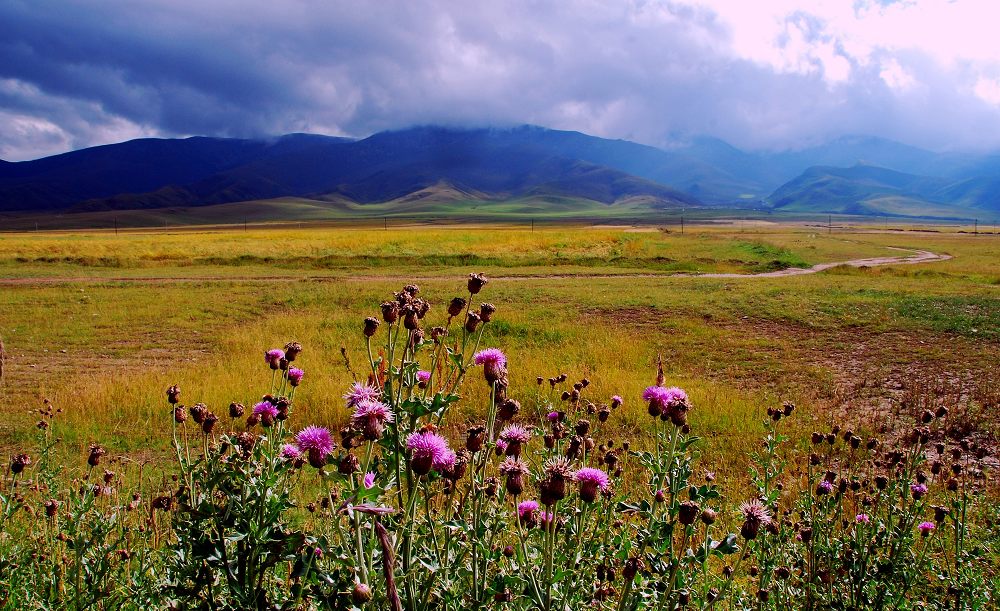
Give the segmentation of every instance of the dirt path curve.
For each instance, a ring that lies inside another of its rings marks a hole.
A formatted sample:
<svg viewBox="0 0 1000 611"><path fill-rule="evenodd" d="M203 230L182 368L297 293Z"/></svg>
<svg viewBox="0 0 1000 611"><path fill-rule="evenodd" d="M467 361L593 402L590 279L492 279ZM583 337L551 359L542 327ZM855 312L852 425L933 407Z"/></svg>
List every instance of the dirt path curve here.
<svg viewBox="0 0 1000 611"><path fill-rule="evenodd" d="M816 264L809 268L789 268L777 271L751 274L727 273L667 273L653 274L649 273L631 274L542 274L494 276L494 280L520 280L566 278L662 278L675 277L698 278L769 278L812 274L841 265L856 267L873 267L891 265L926 263L951 259L951 255L934 253L929 251L887 247L893 250L914 253L903 257L882 257ZM348 277L332 276L200 276L178 277L103 277L97 276L0 278L0 286L39 285L87 283L119 283L165 284L184 282L248 282L343 281L373 281L394 280L396 276L386 275L353 275ZM420 275L413 278L423 280L452 279L453 275Z"/></svg>
<svg viewBox="0 0 1000 611"><path fill-rule="evenodd" d="M696 274L697 277L718 278L767 277L779 277L811 274L842 265L854 267L873 267L889 265L925 263L952 259L951 255L934 253L929 251L887 247L892 250L915 253L905 257L882 257L863 259L858 259L842 262L833 262L817 264L809 268L789 268L777 271L753 274L717 273Z"/></svg>

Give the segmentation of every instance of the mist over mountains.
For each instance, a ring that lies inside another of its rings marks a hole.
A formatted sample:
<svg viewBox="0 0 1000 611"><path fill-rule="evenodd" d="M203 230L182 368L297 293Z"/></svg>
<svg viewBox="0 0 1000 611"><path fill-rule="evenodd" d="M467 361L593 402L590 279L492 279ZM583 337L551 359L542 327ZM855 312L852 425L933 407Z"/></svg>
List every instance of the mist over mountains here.
<svg viewBox="0 0 1000 611"><path fill-rule="evenodd" d="M613 206L640 199L654 208L718 207L767 209L777 212L967 218L1000 218L1000 154L937 153L878 138L850 137L803 150L774 153L742 151L718 139L703 138L669 149L529 126L506 129L464 129L429 126L379 133L360 140L297 133L263 141L201 137L181 139L143 139L90 148L30 161L0 163L0 212L63 212L205 206L292 196L362 204L432 198L437 194L459 200L504 200L518 198L576 198Z"/></svg>

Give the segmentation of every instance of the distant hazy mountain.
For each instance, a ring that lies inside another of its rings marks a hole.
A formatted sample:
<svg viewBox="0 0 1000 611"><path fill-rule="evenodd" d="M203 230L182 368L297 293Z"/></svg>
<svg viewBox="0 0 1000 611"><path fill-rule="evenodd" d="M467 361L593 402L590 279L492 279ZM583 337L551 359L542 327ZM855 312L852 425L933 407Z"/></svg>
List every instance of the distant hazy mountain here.
<svg viewBox="0 0 1000 611"><path fill-rule="evenodd" d="M681 206L698 205L698 199L655 180L630 174L624 164L613 163L616 158L658 168L668 166L669 153L627 142L604 140L583 135L532 128L508 130L459 130L430 127L376 134L361 141L298 134L267 141L197 138L181 140L140 140L82 150L33 161L11 164L0 171L0 210L83 210L203 205L288 196L342 196L358 202L378 202L396 199L444 181L459 189L501 199L539 193L580 197L610 204L623 197L648 196Z"/></svg>
<svg viewBox="0 0 1000 611"><path fill-rule="evenodd" d="M928 216L950 218L992 217L998 212L997 197L1000 193L1000 178L981 178L962 180L915 175L870 165L859 164L848 168L819 166L810 168L797 177L778 188L767 200L774 209L791 212L836 213L842 214Z"/></svg>
<svg viewBox="0 0 1000 611"><path fill-rule="evenodd" d="M360 204L445 197L496 200L537 196L584 199L609 205L640 198L658 207L723 206L772 206L778 210L833 213L963 216L980 211L1000 213L1000 155L940 154L877 138L853 137L802 150L775 153L742 151L718 139L701 138L667 149L530 126L507 129L466 129L422 127L380 133L358 140L297 133L265 141L198 137L185 139L145 139L96 147L27 162L0 162L0 211L66 211L186 207L300 196L320 201L348 201Z"/></svg>

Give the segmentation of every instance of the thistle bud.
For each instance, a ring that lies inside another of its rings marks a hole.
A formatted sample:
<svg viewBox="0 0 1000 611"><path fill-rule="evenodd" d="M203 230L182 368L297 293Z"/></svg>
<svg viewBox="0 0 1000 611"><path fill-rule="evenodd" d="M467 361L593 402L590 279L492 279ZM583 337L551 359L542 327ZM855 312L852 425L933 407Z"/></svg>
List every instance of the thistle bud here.
<svg viewBox="0 0 1000 611"><path fill-rule="evenodd" d="M488 282L488 278L482 273L474 273L469 276L467 287L470 294L474 295L479 293Z"/></svg>
<svg viewBox="0 0 1000 611"><path fill-rule="evenodd" d="M471 333L475 332L479 325L481 320L479 314L475 312L469 312L467 318L465 325L465 328L467 332Z"/></svg>
<svg viewBox="0 0 1000 611"><path fill-rule="evenodd" d="M399 306L397 302L393 301L388 301L381 304L381 308L383 320L388 324L393 324L399 319Z"/></svg>
<svg viewBox="0 0 1000 611"><path fill-rule="evenodd" d="M469 452L476 453L482 449L485 439L485 434L486 430L484 426L476 426L474 427L470 427L467 431L466 448Z"/></svg>
<svg viewBox="0 0 1000 611"><path fill-rule="evenodd" d="M204 420L208 413L208 410L206 405L202 403L198 403L189 408L191 416L195 423L200 425L203 424Z"/></svg>
<svg viewBox="0 0 1000 611"><path fill-rule="evenodd" d="M51 518L56 516L60 504L58 500L52 499L45 501L44 506L45 513L47 517Z"/></svg>
<svg viewBox="0 0 1000 611"><path fill-rule="evenodd" d="M480 308L479 315L482 322L487 323L491 321L493 315L496 311L496 307L492 304L488 303L481 303Z"/></svg>
<svg viewBox="0 0 1000 611"><path fill-rule="evenodd" d="M408 306L403 309L403 323L405 328L412 331L419 328L419 322L417 312Z"/></svg>
<svg viewBox="0 0 1000 611"><path fill-rule="evenodd" d="M285 347L285 360L289 362L294 361L301 352L302 352L303 348L301 344L293 341L286 344Z"/></svg>
<svg viewBox="0 0 1000 611"><path fill-rule="evenodd" d="M10 469L13 474L20 474L26 467L31 465L31 459L29 455L23 453L13 456L11 459Z"/></svg>
<svg viewBox="0 0 1000 611"><path fill-rule="evenodd" d="M166 392L169 404L177 404L179 401L180 389L177 385L173 385L168 388Z"/></svg>
<svg viewBox="0 0 1000 611"><path fill-rule="evenodd" d="M460 315L465 308L467 303L466 299L460 297L456 297L451 300L447 309L448 313L450 317L456 317Z"/></svg>
<svg viewBox="0 0 1000 611"><path fill-rule="evenodd" d="M371 600L372 596L372 592L370 586L359 582L354 587L351 594L351 598L354 604L360 606Z"/></svg>
<svg viewBox="0 0 1000 611"><path fill-rule="evenodd" d="M498 407L496 417L501 422L512 420L520 410L521 406L519 402L513 399L508 398L501 403Z"/></svg>
<svg viewBox="0 0 1000 611"><path fill-rule="evenodd" d="M626 561L622 571L622 576L625 582L628 583L634 579L643 565L641 558L633 556Z"/></svg>
<svg viewBox="0 0 1000 611"><path fill-rule="evenodd" d="M183 406L176 406L173 410L173 415L175 423L181 424L185 422L188 416L187 411Z"/></svg>
<svg viewBox="0 0 1000 611"><path fill-rule="evenodd" d="M203 431L206 435L210 435L213 431L218 418L214 413L209 412L205 417L202 426Z"/></svg>
<svg viewBox="0 0 1000 611"><path fill-rule="evenodd" d="M95 467L100 464L101 457L106 454L106 450L98 444L91 444L89 447L88 466Z"/></svg>
<svg viewBox="0 0 1000 611"><path fill-rule="evenodd" d="M368 317L364 319L363 328L363 334L367 337L371 337L375 335L380 324L380 322L377 318L373 317Z"/></svg>
<svg viewBox="0 0 1000 611"><path fill-rule="evenodd" d="M350 475L356 472L360 471L360 462L358 458L355 454L349 452L342 457L338 464L338 473L345 475Z"/></svg>
<svg viewBox="0 0 1000 611"><path fill-rule="evenodd" d="M697 518L700 508L698 504L692 501L687 501L680 504L678 516L680 523L687 526L693 524Z"/></svg>
<svg viewBox="0 0 1000 611"><path fill-rule="evenodd" d="M229 414L231 418L238 418L242 417L245 412L245 407L242 403L232 402L229 406Z"/></svg>
<svg viewBox="0 0 1000 611"><path fill-rule="evenodd" d="M799 535L803 543L809 543L812 538L813 531L811 527L805 527L800 530Z"/></svg>

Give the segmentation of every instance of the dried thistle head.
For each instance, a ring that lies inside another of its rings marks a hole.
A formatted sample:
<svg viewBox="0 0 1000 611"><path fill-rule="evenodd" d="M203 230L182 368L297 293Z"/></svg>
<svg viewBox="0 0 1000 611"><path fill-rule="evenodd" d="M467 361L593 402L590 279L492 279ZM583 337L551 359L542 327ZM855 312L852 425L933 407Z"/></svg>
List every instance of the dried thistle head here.
<svg viewBox="0 0 1000 611"><path fill-rule="evenodd" d="M479 293L488 282L488 278L482 273L471 273L467 283L467 287L470 294L474 295Z"/></svg>

